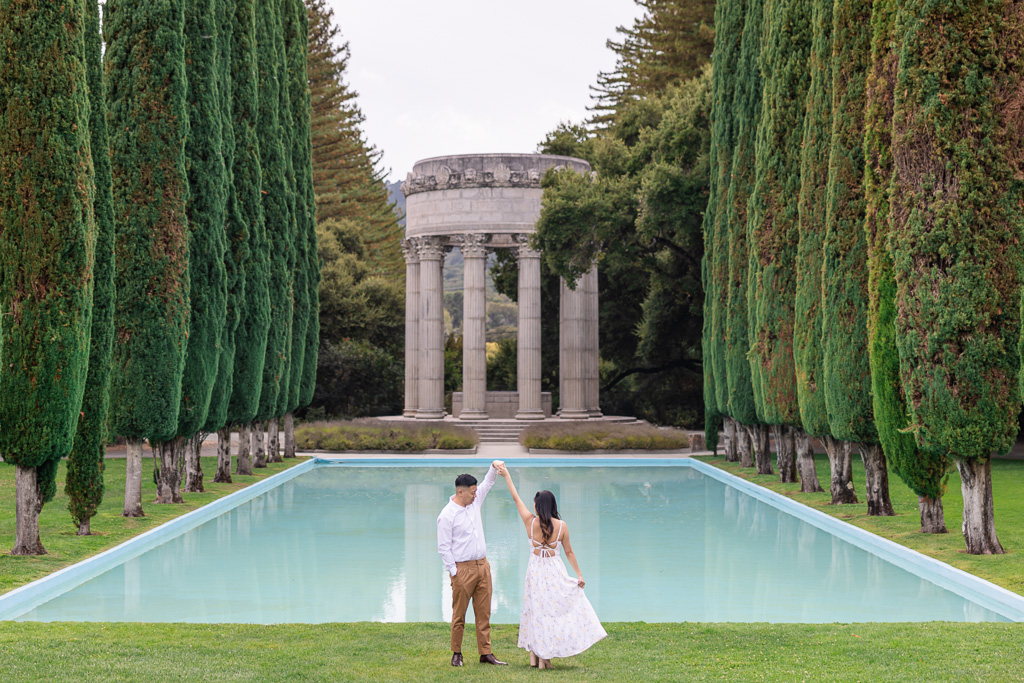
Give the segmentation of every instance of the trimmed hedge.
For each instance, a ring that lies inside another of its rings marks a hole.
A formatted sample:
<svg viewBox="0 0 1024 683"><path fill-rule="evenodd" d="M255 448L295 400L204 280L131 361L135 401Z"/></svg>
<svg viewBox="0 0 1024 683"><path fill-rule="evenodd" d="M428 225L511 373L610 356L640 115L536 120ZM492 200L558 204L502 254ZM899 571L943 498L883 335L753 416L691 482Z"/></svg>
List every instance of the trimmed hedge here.
<svg viewBox="0 0 1024 683"><path fill-rule="evenodd" d="M529 427L520 434L520 443L527 448L547 449L571 451L617 450L677 450L689 447L689 436L683 432L664 430L647 424L630 425L557 424L559 425L538 425Z"/></svg>
<svg viewBox="0 0 1024 683"><path fill-rule="evenodd" d="M391 451L423 451L429 449L455 450L472 448L478 444L479 438L472 429L445 424L411 425L366 419L339 421L320 421L307 423L295 428L296 447L305 450L352 451L386 450Z"/></svg>

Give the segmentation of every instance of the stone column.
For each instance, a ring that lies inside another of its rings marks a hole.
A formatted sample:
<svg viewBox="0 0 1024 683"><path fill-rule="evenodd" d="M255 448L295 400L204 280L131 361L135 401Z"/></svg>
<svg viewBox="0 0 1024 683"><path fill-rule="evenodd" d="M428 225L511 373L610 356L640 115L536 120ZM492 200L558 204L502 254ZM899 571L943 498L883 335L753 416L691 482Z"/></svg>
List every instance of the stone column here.
<svg viewBox="0 0 1024 683"><path fill-rule="evenodd" d="M489 418L486 411L486 325L485 308L486 298L485 287L487 240L486 234L469 234L462 236L460 247L465 262L464 279L463 342L463 405L460 420L480 420Z"/></svg>
<svg viewBox="0 0 1024 683"><path fill-rule="evenodd" d="M600 377L599 362L599 290L597 264L583 277L586 283L585 294L586 313L585 317L586 329L586 395L586 406L592 418L599 418L603 416L600 409L599 388Z"/></svg>
<svg viewBox="0 0 1024 683"><path fill-rule="evenodd" d="M420 349L417 380L418 388L417 419L441 419L445 416L444 403L444 347L442 271L444 256L446 250L443 240L437 237L428 237L421 240L418 251L420 264L420 307L418 340Z"/></svg>
<svg viewBox="0 0 1024 683"><path fill-rule="evenodd" d="M418 379L419 342L420 268L418 250L418 240L413 239L403 239L402 248L406 261L406 312L405 335L405 395L403 416L415 418L418 404Z"/></svg>
<svg viewBox="0 0 1024 683"><path fill-rule="evenodd" d="M561 370L562 380L561 419L586 419L590 416L586 401L586 386L584 370L584 343L586 339L584 317L586 309L583 282L582 277L577 283L575 290L570 289L564 281L561 282L561 305L562 311L560 326L564 333L560 339L563 360Z"/></svg>
<svg viewBox="0 0 1024 683"><path fill-rule="evenodd" d="M541 281L540 252L529 246L529 234L522 234L515 237L518 247L518 342L517 365L517 388L519 404L515 419L526 420L544 420L541 396Z"/></svg>

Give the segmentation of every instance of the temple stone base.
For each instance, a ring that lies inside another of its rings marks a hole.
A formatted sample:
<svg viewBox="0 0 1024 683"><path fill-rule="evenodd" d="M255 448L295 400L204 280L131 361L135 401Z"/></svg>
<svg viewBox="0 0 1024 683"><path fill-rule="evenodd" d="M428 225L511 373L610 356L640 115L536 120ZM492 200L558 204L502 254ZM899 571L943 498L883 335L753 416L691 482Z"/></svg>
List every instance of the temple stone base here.
<svg viewBox="0 0 1024 683"><path fill-rule="evenodd" d="M518 391L488 391L485 395L486 412L489 418L496 419L515 419L519 404ZM545 418L550 418L552 414L552 398L550 392L541 392L541 406ZM454 392L452 400L453 417L459 418L464 404L463 392Z"/></svg>

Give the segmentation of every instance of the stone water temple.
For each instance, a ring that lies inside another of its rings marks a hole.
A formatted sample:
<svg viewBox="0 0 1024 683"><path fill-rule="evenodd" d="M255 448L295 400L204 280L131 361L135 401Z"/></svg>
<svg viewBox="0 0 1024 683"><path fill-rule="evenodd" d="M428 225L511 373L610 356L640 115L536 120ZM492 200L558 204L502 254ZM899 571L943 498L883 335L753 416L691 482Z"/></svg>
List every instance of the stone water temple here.
<svg viewBox="0 0 1024 683"><path fill-rule="evenodd" d="M417 162L401 187L407 198L406 232L403 247L407 265L404 417L420 419L441 419L446 416L444 398L443 264L446 253L458 246L465 260L463 330L463 391L453 396L453 414L459 420L476 421L492 419L541 420L551 417L551 394L541 391L541 254L529 245L541 207L541 178L549 168L567 168L586 173L592 170L586 161L570 157L534 154L479 154L436 157ZM559 329L561 420L600 418L598 372L598 287L596 266L579 280L574 291L561 284ZM486 392L485 277L488 250L515 249L519 261L517 392Z"/></svg>

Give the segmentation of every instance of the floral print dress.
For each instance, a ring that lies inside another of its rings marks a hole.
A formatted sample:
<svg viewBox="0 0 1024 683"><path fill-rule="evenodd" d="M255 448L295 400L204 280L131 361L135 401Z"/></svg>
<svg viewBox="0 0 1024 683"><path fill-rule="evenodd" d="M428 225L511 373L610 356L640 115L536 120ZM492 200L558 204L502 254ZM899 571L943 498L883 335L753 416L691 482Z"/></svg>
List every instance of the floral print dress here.
<svg viewBox="0 0 1024 683"><path fill-rule="evenodd" d="M527 567L519 633L518 647L527 649L542 659L568 657L584 651L607 635L590 603L576 579L569 576L558 552L564 523L560 525L557 537L552 543L539 543L534 537L536 518L532 522L529 538L531 545L539 554L532 552Z"/></svg>

